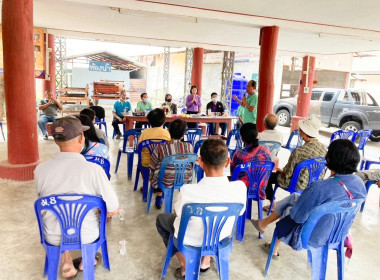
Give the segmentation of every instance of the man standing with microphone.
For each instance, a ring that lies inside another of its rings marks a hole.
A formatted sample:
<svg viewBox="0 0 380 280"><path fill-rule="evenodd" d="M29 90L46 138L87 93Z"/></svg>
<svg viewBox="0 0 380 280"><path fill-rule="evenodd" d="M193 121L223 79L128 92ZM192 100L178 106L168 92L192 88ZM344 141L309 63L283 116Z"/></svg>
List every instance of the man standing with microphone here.
<svg viewBox="0 0 380 280"><path fill-rule="evenodd" d="M243 124L248 123L252 123L256 125L257 113L257 107L258 97L256 93L256 81L252 80L251 80L247 83L246 90L248 97L244 96L243 95L242 100L239 100L237 96L233 94L233 99L239 103L243 108L243 112L242 117Z"/></svg>

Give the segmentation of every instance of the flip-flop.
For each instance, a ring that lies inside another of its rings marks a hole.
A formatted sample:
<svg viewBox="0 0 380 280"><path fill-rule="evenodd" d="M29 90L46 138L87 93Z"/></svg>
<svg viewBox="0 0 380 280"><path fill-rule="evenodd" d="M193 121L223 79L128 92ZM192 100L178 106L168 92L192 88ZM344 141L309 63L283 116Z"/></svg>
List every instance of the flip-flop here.
<svg viewBox="0 0 380 280"><path fill-rule="evenodd" d="M268 212L269 212L270 206L271 205L267 205L263 207L263 211Z"/></svg>
<svg viewBox="0 0 380 280"><path fill-rule="evenodd" d="M75 268L79 271L83 271L79 269L80 264L82 261L82 257L80 257L78 258L73 260L73 264ZM102 258L102 257L101 253L97 252L95 258L97 261L98 262L94 265L95 269L100 262L101 264Z"/></svg>
<svg viewBox="0 0 380 280"><path fill-rule="evenodd" d="M181 267L180 267L176 269L174 275L176 279L185 279L185 276L182 276Z"/></svg>
<svg viewBox="0 0 380 280"><path fill-rule="evenodd" d="M70 277L64 278L65 279L71 280L76 278L78 274L78 272L80 271L76 270L76 274Z"/></svg>
<svg viewBox="0 0 380 280"><path fill-rule="evenodd" d="M265 242L267 243L264 243L261 247L265 252L269 254L270 251L271 243ZM272 257L274 260L278 260L280 255L278 251L277 254L278 255L273 255Z"/></svg>
<svg viewBox="0 0 380 280"><path fill-rule="evenodd" d="M265 230L263 230L260 228L258 222L259 224L259 220L256 220L252 219L251 222L257 231L261 233L262 234L266 233L265 232Z"/></svg>

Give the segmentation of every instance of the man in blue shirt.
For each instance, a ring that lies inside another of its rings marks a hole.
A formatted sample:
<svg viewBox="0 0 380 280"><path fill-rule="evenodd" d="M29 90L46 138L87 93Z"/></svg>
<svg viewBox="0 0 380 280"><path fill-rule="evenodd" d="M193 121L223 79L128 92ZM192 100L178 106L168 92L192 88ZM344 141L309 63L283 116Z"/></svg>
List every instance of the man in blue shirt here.
<svg viewBox="0 0 380 280"><path fill-rule="evenodd" d="M114 128L116 136L116 139L120 139L122 135L119 128L118 124L123 124L125 120L125 118L122 113L125 113L130 111L131 110L131 106L130 102L126 100L127 96L125 90L122 90L120 96L120 100L116 101L113 108L112 112L113 116L113 120L112 125Z"/></svg>

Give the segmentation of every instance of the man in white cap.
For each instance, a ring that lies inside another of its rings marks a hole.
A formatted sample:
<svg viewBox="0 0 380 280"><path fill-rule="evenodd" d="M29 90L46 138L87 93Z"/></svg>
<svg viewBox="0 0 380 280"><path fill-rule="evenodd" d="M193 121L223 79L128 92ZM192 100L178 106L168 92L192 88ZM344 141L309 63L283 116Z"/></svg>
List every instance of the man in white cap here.
<svg viewBox="0 0 380 280"><path fill-rule="evenodd" d="M271 200L273 196L273 188L272 184L278 184L282 189L287 189L292 178L294 170L297 164L305 160L317 157L325 157L327 152L326 146L318 141L319 131L321 124L320 120L314 115L312 115L307 118L299 122L300 137L306 142L303 145L295 149L292 153L286 165L283 170L277 168L277 172L272 174L268 182L266 190L266 199ZM309 176L308 171L305 169L301 171L299 176L297 186L296 185L297 190L304 190L308 186ZM264 211L268 209L268 207L264 207Z"/></svg>
<svg viewBox="0 0 380 280"><path fill-rule="evenodd" d="M103 169L97 164L88 162L80 153L85 143L83 132L90 128L87 126L82 126L80 120L76 118L68 116L57 120L52 124L51 129L56 144L59 146L60 150L53 159L44 162L38 165L34 172L35 183L38 197L41 197L60 194L86 194L90 195L101 196L106 203L107 207L107 216L110 217L118 212L119 205L117 197ZM99 236L99 216L96 211L90 211L86 216L83 222L81 232L82 243L86 244L94 242ZM44 230L45 238L48 243L59 247L61 243L61 230L58 221L49 210L43 217ZM74 266L72 258L69 251L65 251L62 256L62 275L64 279L68 278L75 277L78 272ZM95 266L100 261L101 256L98 252L95 262ZM83 269L79 260L78 265L79 269Z"/></svg>

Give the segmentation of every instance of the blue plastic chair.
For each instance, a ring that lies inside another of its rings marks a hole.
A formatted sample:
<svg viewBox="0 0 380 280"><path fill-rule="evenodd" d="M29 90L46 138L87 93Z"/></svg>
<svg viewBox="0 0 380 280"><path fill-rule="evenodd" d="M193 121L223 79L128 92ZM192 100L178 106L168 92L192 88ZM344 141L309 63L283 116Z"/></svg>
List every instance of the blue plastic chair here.
<svg viewBox="0 0 380 280"><path fill-rule="evenodd" d="M172 207L174 191L177 189L179 190L185 183L185 173L190 164L193 174L195 163L197 159L197 155L193 154L177 154L175 155L166 156L162 161L159 172L158 179L158 187L162 190L164 194L165 208L165 213L172 213ZM170 167L175 169L175 174L172 188L168 188L163 184L163 180L165 175L165 170ZM150 187L149 191L147 207L147 213L149 213L153 192L153 189L154 188Z"/></svg>
<svg viewBox="0 0 380 280"><path fill-rule="evenodd" d="M206 139L201 139L197 141L194 146L194 154L198 154L199 151L202 145L205 140Z"/></svg>
<svg viewBox="0 0 380 280"><path fill-rule="evenodd" d="M230 131L227 138L226 144L228 148L228 150L230 154L231 161L236 150L242 148L243 146L243 142L242 142L239 129L234 129ZM234 138L236 142L236 143L235 147L232 147L231 144L232 138Z"/></svg>
<svg viewBox="0 0 380 280"><path fill-rule="evenodd" d="M290 150L290 152L294 152L292 151L299 147L302 146L303 142L303 140L300 136L299 130L297 129L292 131L285 146L281 146L284 148ZM293 138L296 138L296 144L293 144Z"/></svg>
<svg viewBox="0 0 380 280"><path fill-rule="evenodd" d="M358 150L361 151L362 157L361 163L360 166L360 170L363 170L365 163L364 156L365 158L365 150L364 152L365 147L369 140L369 138L371 135L373 131L372 129L368 129L366 130L361 130L356 133L353 141L355 141L358 137L359 139Z"/></svg>
<svg viewBox="0 0 380 280"><path fill-rule="evenodd" d="M376 184L376 181L367 181L365 185L367 194L368 195L369 190L372 185ZM363 212L366 200L365 202L365 199L361 206L360 212Z"/></svg>
<svg viewBox="0 0 380 280"><path fill-rule="evenodd" d="M0 122L0 126L2 134L4 141L6 141L4 134L3 127L3 125L1 121Z"/></svg>
<svg viewBox="0 0 380 280"><path fill-rule="evenodd" d="M43 276L48 275L48 280L54 280L58 279L59 270L61 255L64 251L75 250L81 250L83 265L83 279L95 279L94 264L95 254L101 246L104 267L110 271L110 266L107 247L106 224L107 214L106 205L101 197L79 194L66 194L64 195L55 195L38 198L35 203L34 206L40 232L40 237L41 243L46 252L44 271ZM96 211L100 208L100 227L99 238L91 244L82 244L81 239L81 229L83 220L87 213L93 209ZM61 246L54 246L48 243L45 239L42 212L51 211L59 222L62 234Z"/></svg>
<svg viewBox="0 0 380 280"><path fill-rule="evenodd" d="M330 139L330 143L335 140L340 139L346 139L350 140L354 142L355 141L356 133L354 131L350 130L338 130L332 134Z"/></svg>
<svg viewBox="0 0 380 280"><path fill-rule="evenodd" d="M101 120L96 117L95 121L95 125L98 125L98 128L101 129L103 124L105 128L105 133L106 137L108 137L107 124L105 120L105 118L101 119Z"/></svg>
<svg viewBox="0 0 380 280"><path fill-rule="evenodd" d="M270 150L271 154L271 158L273 162L274 161L278 153L281 148L281 143L273 141L259 141L259 145L261 145L266 147Z"/></svg>
<svg viewBox="0 0 380 280"><path fill-rule="evenodd" d="M380 165L380 159L379 161L375 160L371 160L369 159L363 158L364 164L363 162L364 170L369 170L372 164L373 165Z"/></svg>
<svg viewBox="0 0 380 280"><path fill-rule="evenodd" d="M243 172L246 173L249 178L249 185L247 191L247 199L246 210L243 215L239 217L237 224L236 238L239 242L244 240L245 226L245 219L251 219L252 201L257 201L258 205L258 218L261 219L263 218L262 201L259 194L260 188L259 188L263 181L268 181L274 167L274 163L269 161L253 161L248 163L238 165L234 170L232 176L232 181L238 180L239 174ZM262 234L259 232L259 238L262 238Z"/></svg>
<svg viewBox="0 0 380 280"><path fill-rule="evenodd" d="M123 123L123 133L122 134L124 135L126 128L125 123ZM113 129L113 134L112 138L113 140L116 135L115 129L114 131Z"/></svg>
<svg viewBox="0 0 380 280"><path fill-rule="evenodd" d="M165 276L171 259L174 246L185 256L186 262L186 272L185 279L199 279L199 274L201 257L206 256L215 256L218 273L221 280L229 279L229 258L232 248L233 238L232 236L235 230L236 224L239 214L243 207L243 204L233 203L192 203L183 205L181 220L179 228L178 237L170 236L167 248L167 252L161 276L161 280ZM186 231L189 221L193 217L201 218L204 226L204 232L202 246L198 247L191 246L183 244ZM230 236L220 240L220 233L228 217L233 217L234 223Z"/></svg>
<svg viewBox="0 0 380 280"><path fill-rule="evenodd" d="M326 168L326 162L324 157L317 157L300 162L295 168L288 188L283 190L293 193L296 192L301 194L304 191L295 189L296 188L301 171L306 168L308 169L309 179L308 186L314 181L318 181L321 175L325 173ZM275 185L274 191L269 210L268 215L271 213L273 204L275 197L276 192L280 185Z"/></svg>
<svg viewBox="0 0 380 280"><path fill-rule="evenodd" d="M197 178L197 184L204 176L204 170L199 166L201 165L196 164L195 167L195 171ZM201 139L196 142L194 146L194 154L196 154L197 155L200 148L204 141L204 139Z"/></svg>
<svg viewBox="0 0 380 280"><path fill-rule="evenodd" d="M86 155L84 156L87 161L100 165L104 170L108 178L109 180L110 178L110 165L109 161L105 158L96 156L92 156Z"/></svg>
<svg viewBox="0 0 380 280"><path fill-rule="evenodd" d="M150 140L145 140L139 143L137 152L138 154L138 162L136 172L136 176L135 180L134 191L138 190L137 189L139 178L140 172L142 173L143 185L143 194L142 198L143 202L147 201L148 188L149 180L149 167L144 167L141 165L141 161L142 151L144 148L148 150L150 154L151 155L154 149L157 145L165 143L168 140L158 139L148 139Z"/></svg>
<svg viewBox="0 0 380 280"><path fill-rule="evenodd" d="M122 153L127 154L127 172L128 180L132 180L132 173L134 157L134 154L137 154L138 138L139 138L141 134L141 130L137 129L131 129L126 131L125 130L122 149L119 148L116 164L115 171L115 173L117 173L120 161L121 155ZM129 137L133 137L133 143L134 143L133 147L127 147L127 145L129 141Z"/></svg>
<svg viewBox="0 0 380 280"><path fill-rule="evenodd" d="M187 129L185 135L184 134L185 141L191 143L194 147L195 142L199 141L201 139L202 133L202 129L195 128L197 129Z"/></svg>
<svg viewBox="0 0 380 280"><path fill-rule="evenodd" d="M308 250L308 264L310 264L312 268L312 279L315 280L325 279L326 275L326 269L328 257L328 251L332 249L337 251L338 275L338 280L344 280L344 274L345 257L344 248L344 241L348 234L349 230L358 211L364 199L357 199L353 200L349 200L330 202L320 205L314 209L306 222L301 231L302 247ZM321 247L315 248L308 245L312 232L316 228L318 223L323 216L328 216L335 221L334 222L326 245ZM264 278L267 276L270 266L277 237L277 228L274 232L264 274Z"/></svg>

